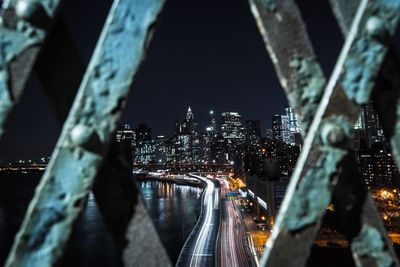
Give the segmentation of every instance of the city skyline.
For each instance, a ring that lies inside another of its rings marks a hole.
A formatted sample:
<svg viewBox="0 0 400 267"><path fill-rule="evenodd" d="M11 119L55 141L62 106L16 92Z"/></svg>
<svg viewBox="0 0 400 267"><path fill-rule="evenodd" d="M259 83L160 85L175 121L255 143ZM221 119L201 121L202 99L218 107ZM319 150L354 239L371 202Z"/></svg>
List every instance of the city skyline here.
<svg viewBox="0 0 400 267"><path fill-rule="evenodd" d="M273 126L273 116L287 116L286 109L292 109L288 107L284 107L282 110L270 115L264 119L258 118L248 117L243 115L242 111L238 109L232 110L228 110L218 111L218 109L209 109L205 114L199 114L192 106L188 105L183 108L181 116L178 118L168 120L171 126L167 131L163 132L159 131L153 132L153 136L167 136L173 134L175 125L175 123L181 120L185 117L187 109L190 108L198 125L198 132L206 132L209 125L209 117L211 112L214 116L217 124L220 125L221 121L222 114L228 112L232 112L240 114L242 122L254 120L260 121L261 129L261 137L268 137L267 131L272 130ZM149 126L153 130L158 128L156 126L154 129L151 123L144 121L140 121L124 120L121 125L129 124L133 128L135 128L142 124Z"/></svg>
<svg viewBox="0 0 400 267"><path fill-rule="evenodd" d="M195 0L191 1L175 0L167 3L146 58L128 101L122 121L145 122L151 125L155 133L166 133L173 128L167 118L179 116L185 108L189 99L197 114L206 114L211 107L218 112L226 110L239 110L247 119L260 119L265 126L262 116L267 119L284 108L287 102L247 2L239 0L207 1ZM61 128L37 78L34 74L27 89L15 111L7 132L0 146L0 160L38 157L44 153L49 155L56 144ZM72 0L65 3L62 12L68 29L85 65L88 63L99 33L104 23L104 19L112 2L108 0L99 2L92 0L83 1ZM330 73L343 41L338 26L334 19L328 1L319 1L311 4L306 1L299 1L299 5L307 24L307 29L314 44L316 53L326 74ZM91 13L91 20L86 19L88 13ZM206 120L198 122L201 126ZM92 11L94 5L97 12Z"/></svg>
<svg viewBox="0 0 400 267"><path fill-rule="evenodd" d="M334 267L382 265L399 266L400 240L400 120L395 65L399 60L399 42L400 0L380 1L361 1L169 0L122 0L88 1L0 0L1 67L0 106L0 232L0 266L170 266L183 267L330 266Z"/></svg>

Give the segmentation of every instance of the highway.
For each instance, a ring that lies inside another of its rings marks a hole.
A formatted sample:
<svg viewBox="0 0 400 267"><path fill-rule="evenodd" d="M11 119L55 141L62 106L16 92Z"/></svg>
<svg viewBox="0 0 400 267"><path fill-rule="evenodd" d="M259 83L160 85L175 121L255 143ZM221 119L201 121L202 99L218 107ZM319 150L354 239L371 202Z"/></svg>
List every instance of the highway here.
<svg viewBox="0 0 400 267"><path fill-rule="evenodd" d="M220 228L218 236L218 245L217 256L218 254L216 265L221 267L242 266L257 266L251 254L245 228L243 221L244 221L235 201L226 197L226 194L230 191L228 182L223 179L218 179L220 183L221 187L220 224Z"/></svg>
<svg viewBox="0 0 400 267"><path fill-rule="evenodd" d="M202 195L200 216L195 225L192 232L186 241L176 264L179 267L188 266L192 267L197 266L215 266L228 267L257 266L250 251L243 218L235 201L229 199L225 196L229 190L229 183L224 179L207 178L190 173L190 177L194 177L204 182L206 186Z"/></svg>
<svg viewBox="0 0 400 267"><path fill-rule="evenodd" d="M219 224L219 202L220 192L219 183L203 177L191 174L191 176L199 179L206 183L206 186L203 193L201 203L201 211L200 216L191 234L188 238L182 250L177 263L176 266L188 266L192 267L197 266L215 266L215 254Z"/></svg>

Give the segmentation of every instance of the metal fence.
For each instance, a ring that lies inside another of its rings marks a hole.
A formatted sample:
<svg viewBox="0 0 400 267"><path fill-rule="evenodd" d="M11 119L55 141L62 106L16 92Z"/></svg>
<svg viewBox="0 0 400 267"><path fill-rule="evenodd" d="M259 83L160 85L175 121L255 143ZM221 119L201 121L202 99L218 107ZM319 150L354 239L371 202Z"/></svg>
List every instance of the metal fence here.
<svg viewBox="0 0 400 267"><path fill-rule="evenodd" d="M166 0L115 0L88 67L85 71L68 35L58 17L62 0L9 0L3 2L0 29L0 139L6 129L6 122L24 90L34 63L48 95L56 108L55 113L64 125L50 162L32 199L5 266L54 266L62 256L74 224L83 208L88 194L92 190L124 265L167 266L171 264L133 183L130 178L129 163L119 158L112 142L127 96L145 53L158 16ZM271 236L267 242L266 251L261 262L261 266L304 266L310 254L312 244L319 230L327 205L333 202L340 232L348 239L356 266L399 266L398 259L387 237L379 214L371 198L366 191L350 147L352 128L359 116L362 106L372 99L382 122L385 133L391 144L396 163L400 166L400 66L391 45L400 14L400 0L330 0L331 6L346 40L331 77L326 81L309 40L299 11L293 0L249 0L251 9L290 104L300 118L305 136L304 145Z"/></svg>

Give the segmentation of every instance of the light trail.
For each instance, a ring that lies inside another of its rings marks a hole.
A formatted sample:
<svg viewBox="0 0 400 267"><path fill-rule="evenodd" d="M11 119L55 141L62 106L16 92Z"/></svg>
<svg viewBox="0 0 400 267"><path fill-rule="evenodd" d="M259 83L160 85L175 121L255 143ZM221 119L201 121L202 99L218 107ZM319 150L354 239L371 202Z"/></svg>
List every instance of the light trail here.
<svg viewBox="0 0 400 267"><path fill-rule="evenodd" d="M244 225L242 216L235 202L227 197L230 185L226 179L200 176L192 173L188 175L201 181L205 184L201 202L201 214L194 229L189 237L182 250L178 261L177 266L181 267L185 266L198 267L208 266L229 267L237 267L256 266L252 256Z"/></svg>
<svg viewBox="0 0 400 267"><path fill-rule="evenodd" d="M192 176L197 178L207 183L207 185L203 200L203 204L206 210L204 211L206 215L203 224L201 225L201 229L196 241L195 245L189 266L200 266L201 262L201 256L208 256L208 254L203 252L207 251L208 246L206 242L210 235L210 231L213 220L213 215L212 211L214 207L214 200L215 202L214 192L215 186L213 182L208 179L195 175L191 174ZM200 260L200 265L199 263Z"/></svg>
<svg viewBox="0 0 400 267"><path fill-rule="evenodd" d="M220 251L221 253L219 266L224 267L256 266L256 263L252 261L250 248L246 251L246 247L250 247L248 241L246 238L246 232L243 223L243 219L234 200L224 198L226 199L221 199L221 211L226 215L221 218L221 228L219 241ZM221 197L226 197L228 192L230 191L230 185L226 179L218 179L221 186Z"/></svg>

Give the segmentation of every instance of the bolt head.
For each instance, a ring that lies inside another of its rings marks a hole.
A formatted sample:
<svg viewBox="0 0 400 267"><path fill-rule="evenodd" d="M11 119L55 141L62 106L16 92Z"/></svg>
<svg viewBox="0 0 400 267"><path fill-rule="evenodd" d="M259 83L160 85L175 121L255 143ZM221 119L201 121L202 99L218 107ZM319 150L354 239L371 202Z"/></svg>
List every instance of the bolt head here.
<svg viewBox="0 0 400 267"><path fill-rule="evenodd" d="M323 126L321 134L324 143L331 146L337 146L341 144L345 141L345 134L342 128L338 125L331 123L329 123Z"/></svg>
<svg viewBox="0 0 400 267"><path fill-rule="evenodd" d="M82 124L78 124L72 129L70 134L71 140L74 144L80 146L84 147L88 145L91 141L92 140L94 135L94 131L92 128Z"/></svg>
<svg viewBox="0 0 400 267"><path fill-rule="evenodd" d="M23 19L27 19L33 17L35 13L37 13L40 8L40 3L39 3L35 1L23 0L21 0L17 2L15 10L17 16Z"/></svg>
<svg viewBox="0 0 400 267"><path fill-rule="evenodd" d="M373 37L378 38L384 38L386 34L386 28L384 22L379 17L373 16L369 18L366 25L366 29L369 34Z"/></svg>
<svg viewBox="0 0 400 267"><path fill-rule="evenodd" d="M16 5L15 10L16 15L20 18L36 26L40 26L40 27L44 26L47 22L48 20L48 16L46 11L41 3L35 0L19 0Z"/></svg>

